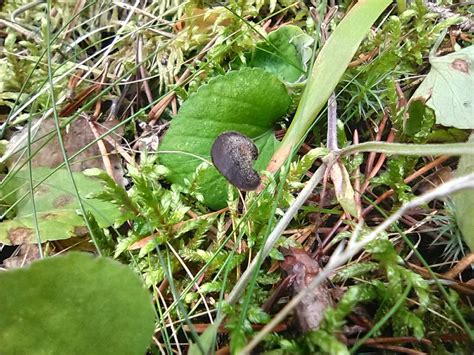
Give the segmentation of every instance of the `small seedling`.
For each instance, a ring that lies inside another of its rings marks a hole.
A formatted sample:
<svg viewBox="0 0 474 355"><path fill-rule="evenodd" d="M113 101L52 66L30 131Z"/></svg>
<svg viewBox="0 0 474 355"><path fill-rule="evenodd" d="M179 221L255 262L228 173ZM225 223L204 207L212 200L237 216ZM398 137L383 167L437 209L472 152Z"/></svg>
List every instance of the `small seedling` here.
<svg viewBox="0 0 474 355"><path fill-rule="evenodd" d="M225 132L218 136L211 149L211 155L213 163L219 172L232 184L241 190L248 191L256 190L260 183L260 178L257 172L253 169L252 165L253 161L257 159L258 155L258 150L252 140L244 135L236 132Z"/></svg>

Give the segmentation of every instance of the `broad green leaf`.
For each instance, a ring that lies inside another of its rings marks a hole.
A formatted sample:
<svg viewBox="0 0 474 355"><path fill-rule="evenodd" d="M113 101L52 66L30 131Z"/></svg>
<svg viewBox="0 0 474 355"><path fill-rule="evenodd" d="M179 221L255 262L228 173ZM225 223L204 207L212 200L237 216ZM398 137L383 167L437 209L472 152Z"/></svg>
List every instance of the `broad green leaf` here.
<svg viewBox="0 0 474 355"><path fill-rule="evenodd" d="M238 70L216 78L202 87L183 104L177 116L173 119L160 147L160 163L170 170L168 177L174 183L183 184L185 179L189 179L203 159L210 161L210 151L213 143L217 136L226 131L236 131L254 139L261 155L255 164L256 170L264 168L270 159L276 145L276 141L273 135L273 125L288 109L290 102L290 98L282 82L271 74L259 68ZM202 184L201 192L204 197L204 204L216 209L226 206L226 180L213 168L204 172L201 180Z"/></svg>
<svg viewBox="0 0 474 355"><path fill-rule="evenodd" d="M60 169L42 183L35 191L35 202L40 234L42 241L65 239L75 235L75 229L85 225L83 218L77 214L79 206L69 173L64 169ZM19 244L31 242L36 242L33 212L33 205L29 188L29 175L27 170L20 170L14 177L4 184L0 185L0 199L11 205L22 197L26 196L15 208L16 215L14 219L0 222L0 242L7 244ZM81 173L72 173L83 201L85 209L93 214L100 227L109 227L120 215L119 209L111 203L87 198L88 194L100 192L103 188L102 183ZM46 168L35 168L33 172L33 185L39 182L53 170Z"/></svg>
<svg viewBox="0 0 474 355"><path fill-rule="evenodd" d="M256 49L249 64L250 66L262 68L275 75L284 82L293 83L299 81L304 77L308 67L308 63L312 55L312 48L313 38L306 34L298 26L281 26L278 30L271 32L268 36L267 40L258 44Z"/></svg>
<svg viewBox="0 0 474 355"><path fill-rule="evenodd" d="M64 256L52 257L34 262L29 268L9 271L0 273L0 302L2 306L2 315L0 319L0 342L2 354L88 354L92 355L119 354L144 354L151 341L154 330L154 313L150 296L139 278L127 267L111 259L75 252Z"/></svg>
<svg viewBox="0 0 474 355"><path fill-rule="evenodd" d="M474 252L474 220L473 216L474 204L474 189L469 189L454 194L453 199L455 206L456 219L463 236L464 240L472 252ZM456 176L463 176L474 172L474 155L464 155L460 158L456 174ZM472 133L469 139L470 142L474 142L474 133Z"/></svg>
<svg viewBox="0 0 474 355"><path fill-rule="evenodd" d="M431 70L423 82L418 88L413 95L413 100L424 100L428 106L434 110L436 115L436 123L446 126L464 129L474 129L474 46L471 45L454 53L440 57L430 56Z"/></svg>

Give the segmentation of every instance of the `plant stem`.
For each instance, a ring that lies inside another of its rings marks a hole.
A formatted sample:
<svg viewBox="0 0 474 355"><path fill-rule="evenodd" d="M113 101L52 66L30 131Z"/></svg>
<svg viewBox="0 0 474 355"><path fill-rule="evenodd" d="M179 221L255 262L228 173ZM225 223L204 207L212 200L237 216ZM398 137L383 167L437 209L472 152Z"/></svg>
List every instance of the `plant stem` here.
<svg viewBox="0 0 474 355"><path fill-rule="evenodd" d="M331 151L338 151L337 138L337 105L336 96L333 91L328 101L328 117L327 140L327 148Z"/></svg>
<svg viewBox="0 0 474 355"><path fill-rule="evenodd" d="M407 144L397 143L375 142L367 142L350 146L339 151L339 154L343 156L365 152L374 152L388 154L393 154L414 156L435 155L457 155L474 154L474 143L464 143L438 144Z"/></svg>

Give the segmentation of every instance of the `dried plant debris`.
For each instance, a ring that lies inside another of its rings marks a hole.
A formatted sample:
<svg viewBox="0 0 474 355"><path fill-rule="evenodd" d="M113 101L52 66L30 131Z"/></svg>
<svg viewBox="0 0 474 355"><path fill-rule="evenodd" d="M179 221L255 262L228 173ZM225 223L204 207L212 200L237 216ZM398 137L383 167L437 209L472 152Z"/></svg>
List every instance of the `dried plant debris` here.
<svg viewBox="0 0 474 355"><path fill-rule="evenodd" d="M296 308L296 315L301 331L304 333L318 328L324 318L325 310L333 304L332 297L327 283L322 283L303 298ZM320 267L317 261L310 257L304 249L291 248L283 251L286 254L285 259L281 264L281 268L291 277L291 285L294 295L298 294L307 287L320 271Z"/></svg>

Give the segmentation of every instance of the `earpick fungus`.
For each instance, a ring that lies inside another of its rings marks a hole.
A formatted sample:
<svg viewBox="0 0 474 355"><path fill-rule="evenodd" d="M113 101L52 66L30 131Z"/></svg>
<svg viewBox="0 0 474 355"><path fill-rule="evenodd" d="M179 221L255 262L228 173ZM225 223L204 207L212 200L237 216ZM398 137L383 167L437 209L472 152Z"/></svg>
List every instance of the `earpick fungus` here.
<svg viewBox="0 0 474 355"><path fill-rule="evenodd" d="M260 178L257 172L253 169L252 165L258 156L258 149L250 138L236 132L225 132L217 137L212 147L211 152L212 161L219 172L232 184L241 190L250 191L257 189L260 183Z"/></svg>

